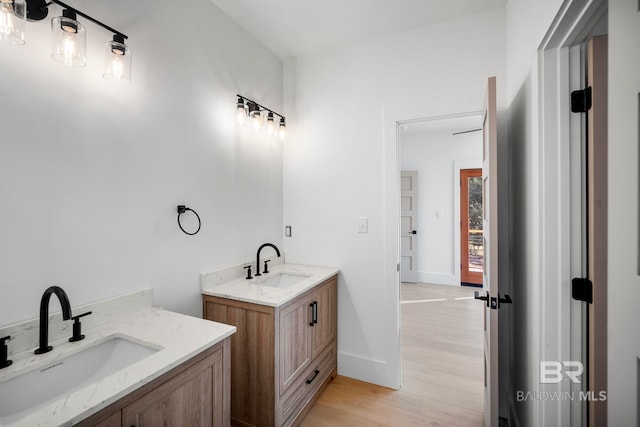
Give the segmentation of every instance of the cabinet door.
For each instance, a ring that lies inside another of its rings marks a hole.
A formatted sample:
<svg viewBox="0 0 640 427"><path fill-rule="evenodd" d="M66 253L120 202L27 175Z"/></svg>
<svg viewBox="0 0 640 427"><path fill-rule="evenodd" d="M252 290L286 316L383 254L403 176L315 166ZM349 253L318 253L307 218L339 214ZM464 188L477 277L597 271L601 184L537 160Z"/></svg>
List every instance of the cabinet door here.
<svg viewBox="0 0 640 427"><path fill-rule="evenodd" d="M224 423L223 418L223 352L221 348L206 359L155 389L122 410L122 425L139 427L170 426L222 427Z"/></svg>
<svg viewBox="0 0 640 427"><path fill-rule="evenodd" d="M312 359L316 358L319 353L330 343L334 341L336 337L337 323L337 279L334 277L314 291L310 297L310 304L316 306L312 308L312 321L313 325L311 335Z"/></svg>
<svg viewBox="0 0 640 427"><path fill-rule="evenodd" d="M119 411L115 413L108 418L99 423L94 425L94 427L120 427L122 426L121 419L121 412Z"/></svg>
<svg viewBox="0 0 640 427"><path fill-rule="evenodd" d="M303 297L285 306L280 312L279 320L280 324L279 339L280 394L282 394L310 363L311 359L309 332L310 334L310 315L311 309L308 297Z"/></svg>

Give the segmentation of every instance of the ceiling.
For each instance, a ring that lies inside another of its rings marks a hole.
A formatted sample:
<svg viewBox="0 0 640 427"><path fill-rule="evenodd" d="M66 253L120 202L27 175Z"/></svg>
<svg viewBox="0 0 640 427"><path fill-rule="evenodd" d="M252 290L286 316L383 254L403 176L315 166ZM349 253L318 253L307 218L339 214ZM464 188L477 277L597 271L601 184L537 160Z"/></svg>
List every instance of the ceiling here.
<svg viewBox="0 0 640 427"><path fill-rule="evenodd" d="M219 8L281 58L299 58L318 52L361 41L370 38L392 34L486 10L504 6L508 0L325 0L321 1L303 0L210 0Z"/></svg>

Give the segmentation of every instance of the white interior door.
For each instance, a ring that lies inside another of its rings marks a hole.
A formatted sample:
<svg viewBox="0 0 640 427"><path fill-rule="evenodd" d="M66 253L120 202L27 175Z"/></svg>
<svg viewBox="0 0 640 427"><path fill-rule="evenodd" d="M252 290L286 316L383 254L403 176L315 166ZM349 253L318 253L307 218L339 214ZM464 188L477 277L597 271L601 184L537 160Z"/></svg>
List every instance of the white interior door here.
<svg viewBox="0 0 640 427"><path fill-rule="evenodd" d="M400 232L401 250L401 282L417 282L417 232L416 228L417 214L417 183L418 171L401 171L401 228Z"/></svg>
<svg viewBox="0 0 640 427"><path fill-rule="evenodd" d="M483 235L484 253L483 286L484 296L480 296L476 292L476 298L483 299L485 304L484 317L484 353L485 375L484 406L485 427L495 427L499 425L499 400L498 345L498 316L500 303L498 289L498 227L497 136L496 77L490 77L488 81L483 114Z"/></svg>

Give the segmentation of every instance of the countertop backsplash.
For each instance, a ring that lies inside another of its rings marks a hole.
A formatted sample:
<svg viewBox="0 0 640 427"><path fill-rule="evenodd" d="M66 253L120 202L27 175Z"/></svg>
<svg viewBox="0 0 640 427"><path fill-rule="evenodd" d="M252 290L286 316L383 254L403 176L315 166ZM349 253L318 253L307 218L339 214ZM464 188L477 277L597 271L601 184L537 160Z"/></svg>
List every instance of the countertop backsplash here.
<svg viewBox="0 0 640 427"><path fill-rule="evenodd" d="M72 315L75 316L89 311L93 313L81 319L83 331L109 323L116 318L120 318L145 309L152 308L152 288L143 290L72 308ZM0 337L9 335L12 339L7 343L9 356L31 349L36 349L39 344L39 318L32 319L0 327ZM61 311L49 313L49 343L73 335L72 320L63 321Z"/></svg>
<svg viewBox="0 0 640 427"><path fill-rule="evenodd" d="M217 270L211 272L201 273L200 278L201 288L207 288L223 284L239 278L246 277L247 271L243 268L250 264L252 268L252 275L255 275L256 262L254 258L252 261L234 265L229 267ZM265 260L269 260L269 269L276 265L285 264L285 256L283 253L281 257L274 256L261 258L261 264L263 264ZM262 270L263 265L259 266Z"/></svg>

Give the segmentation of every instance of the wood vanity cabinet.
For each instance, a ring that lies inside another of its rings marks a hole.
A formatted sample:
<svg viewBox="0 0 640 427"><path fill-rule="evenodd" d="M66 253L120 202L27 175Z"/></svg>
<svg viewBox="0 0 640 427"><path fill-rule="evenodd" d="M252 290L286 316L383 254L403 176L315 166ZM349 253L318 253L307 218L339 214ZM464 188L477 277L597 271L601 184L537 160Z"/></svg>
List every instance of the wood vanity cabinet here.
<svg viewBox="0 0 640 427"><path fill-rule="evenodd" d="M231 338L231 423L235 426L281 426L298 425L311 407L327 383L336 376L337 362L336 344L337 328L337 276L334 276L279 307L274 307L211 296L203 295L204 318L236 326L237 332Z"/></svg>
<svg viewBox="0 0 640 427"><path fill-rule="evenodd" d="M78 424L78 426L113 427L176 426L225 427L230 425L230 403L229 398L230 376L230 337L226 339L121 399Z"/></svg>

